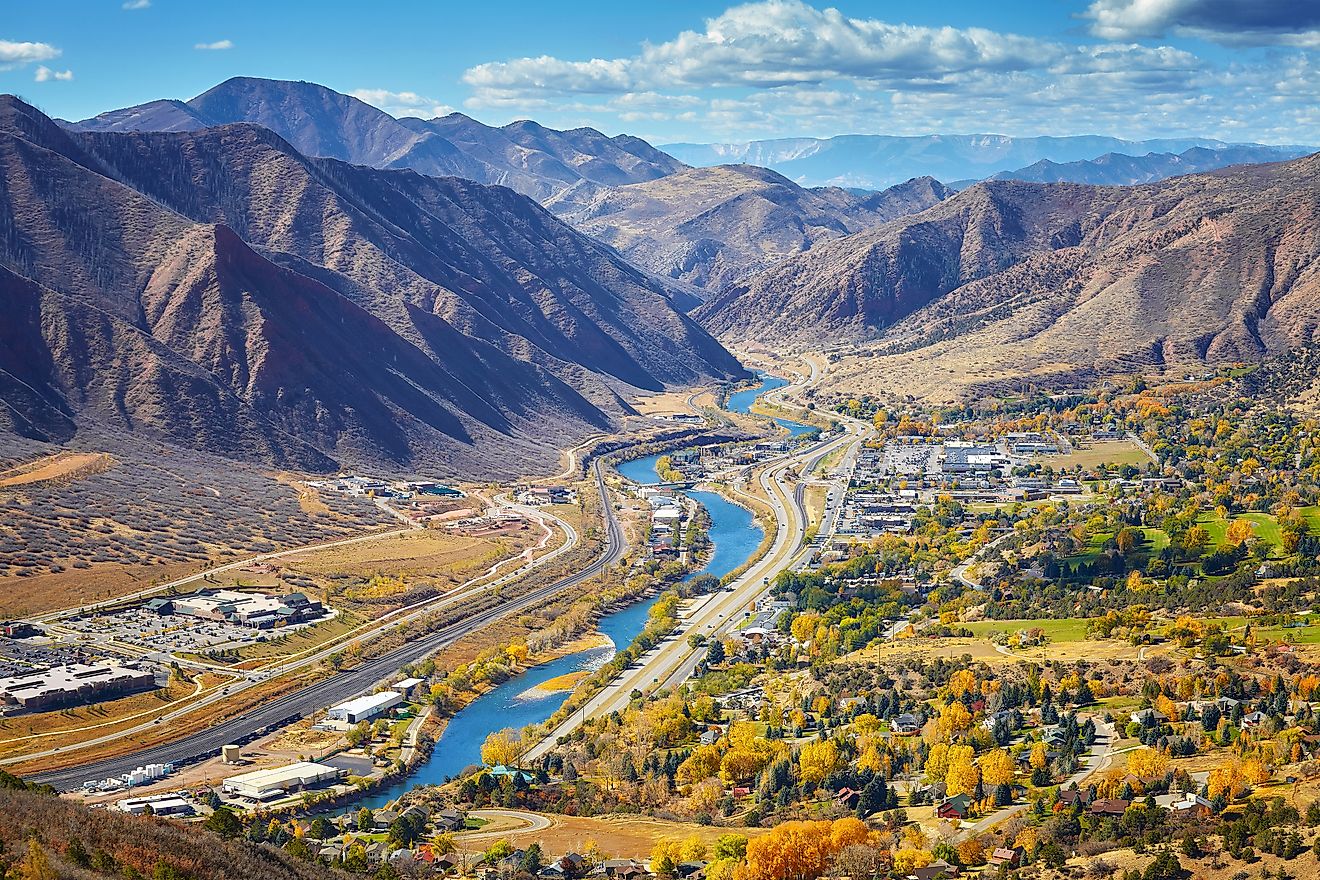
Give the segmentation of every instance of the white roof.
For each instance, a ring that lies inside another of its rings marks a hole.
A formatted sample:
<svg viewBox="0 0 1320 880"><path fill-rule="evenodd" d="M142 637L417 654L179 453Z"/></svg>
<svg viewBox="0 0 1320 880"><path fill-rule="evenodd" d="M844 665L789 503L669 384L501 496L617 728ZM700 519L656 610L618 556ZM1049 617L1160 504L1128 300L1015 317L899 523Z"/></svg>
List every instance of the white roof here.
<svg viewBox="0 0 1320 880"><path fill-rule="evenodd" d="M259 790L268 790L286 787L287 785L337 777L340 771L332 766L311 762L302 761L281 767L257 770L224 779L226 785L238 787L246 787Z"/></svg>
<svg viewBox="0 0 1320 880"><path fill-rule="evenodd" d="M395 688L402 690L408 690L422 683L422 679L413 677L411 677L401 681L394 685Z"/></svg>
<svg viewBox="0 0 1320 880"><path fill-rule="evenodd" d="M336 711L348 714L359 714L382 706L391 705L401 700L403 696L397 691L388 690L360 697L332 707L330 711Z"/></svg>

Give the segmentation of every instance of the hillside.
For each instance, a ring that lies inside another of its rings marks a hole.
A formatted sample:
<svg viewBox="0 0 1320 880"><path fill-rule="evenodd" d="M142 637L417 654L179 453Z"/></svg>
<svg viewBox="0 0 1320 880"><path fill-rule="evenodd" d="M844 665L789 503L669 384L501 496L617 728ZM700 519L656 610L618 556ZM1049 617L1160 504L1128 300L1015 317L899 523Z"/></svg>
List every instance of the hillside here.
<svg viewBox="0 0 1320 880"><path fill-rule="evenodd" d="M829 138L782 138L741 143L661 145L661 149L689 165L702 166L740 162L769 167L804 186L839 186L881 189L914 177L931 176L944 181L978 180L1045 160L1057 163L1092 160L1110 152L1141 156L1151 152L1178 153L1194 147L1221 148L1224 142L1202 138L1158 139L1135 141L1103 136L1019 137L990 134L934 134L917 136L845 135Z"/></svg>
<svg viewBox="0 0 1320 880"><path fill-rule="evenodd" d="M557 447L607 425L620 408L616 387L656 388L742 373L736 361L672 303L668 289L511 190L405 171L382 171L304 156L269 130L245 124L178 133L69 133L16 98L0 100L0 184L8 195L0 221L0 292L19 321L6 322L0 364L10 430L41 439L66 440L84 426L147 432L195 448L239 458L319 470L359 460L436 468L448 473L507 474L557 463Z"/></svg>
<svg viewBox="0 0 1320 880"><path fill-rule="evenodd" d="M87 132L189 131L239 122L258 124L275 132L306 156L333 158L374 168L409 169L428 175L454 175L483 183L504 185L540 200L581 180L610 185L648 180L681 168L682 164L637 138L625 136L610 138L589 128L563 132L520 121L498 129L457 113L434 120L396 119L358 99L313 83L234 77L187 101L164 100L108 112L68 125L73 130Z"/></svg>
<svg viewBox="0 0 1320 880"><path fill-rule="evenodd" d="M1180 153L1150 153L1143 156L1109 153L1095 159L1061 163L1045 160L1015 171L998 173L990 179L1042 182L1065 182L1101 185L1129 185L1154 182L1181 175L1210 171L1238 164L1253 164L1281 161L1300 157L1310 151L1300 148L1245 146L1226 146L1216 149L1194 147Z"/></svg>
<svg viewBox="0 0 1320 880"><path fill-rule="evenodd" d="M1129 189L997 181L979 184L923 213L819 246L734 286L698 311L708 327L730 339L787 342L810 348L840 342L867 356L846 359L832 381L915 391L950 400L968 389L1022 378L1066 382L1079 375L1207 362L1252 361L1312 339L1320 314L1320 154L1280 164L1244 166Z"/></svg>
<svg viewBox="0 0 1320 880"><path fill-rule="evenodd" d="M628 260L653 272L716 291L741 276L767 267L824 240L840 237L931 206L948 194L941 184L931 179L914 180L881 193L859 198L839 188L805 189L772 171L749 164L688 169L648 182L610 188L579 185L548 201L546 206L571 224L618 249Z"/></svg>

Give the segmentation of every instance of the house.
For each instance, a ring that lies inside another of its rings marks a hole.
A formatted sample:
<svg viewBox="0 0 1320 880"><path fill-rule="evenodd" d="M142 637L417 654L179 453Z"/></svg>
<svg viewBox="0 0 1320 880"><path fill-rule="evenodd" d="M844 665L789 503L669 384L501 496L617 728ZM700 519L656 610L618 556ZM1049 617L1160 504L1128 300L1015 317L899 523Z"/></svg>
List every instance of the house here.
<svg viewBox="0 0 1320 880"><path fill-rule="evenodd" d="M921 729L921 722L916 716L908 713L905 713L895 717L891 723L891 731L894 735L903 736L912 736L918 734Z"/></svg>
<svg viewBox="0 0 1320 880"><path fill-rule="evenodd" d="M1210 801L1193 793L1187 793L1183 798L1172 803L1169 808L1174 815L1196 818L1208 818L1213 812L1213 807Z"/></svg>
<svg viewBox="0 0 1320 880"><path fill-rule="evenodd" d="M850 787L845 786L841 788L835 793L834 798L835 803L841 807L848 809L855 808L860 799L861 792Z"/></svg>
<svg viewBox="0 0 1320 880"><path fill-rule="evenodd" d="M722 730L718 727L712 727L702 732L699 738L699 743L705 746L717 744L722 735Z"/></svg>
<svg viewBox="0 0 1320 880"><path fill-rule="evenodd" d="M1122 816L1131 803L1129 800L1118 798L1112 798L1108 799L1097 799L1090 804L1089 811L1090 815L1101 815Z"/></svg>
<svg viewBox="0 0 1320 880"><path fill-rule="evenodd" d="M936 807L935 814L938 818L960 820L966 817L970 809L971 799L967 794L961 794L945 799Z"/></svg>
<svg viewBox="0 0 1320 880"><path fill-rule="evenodd" d="M1131 722L1146 726L1156 726L1169 720L1167 715L1153 708L1147 708L1131 713L1130 718Z"/></svg>
<svg viewBox="0 0 1320 880"><path fill-rule="evenodd" d="M703 861L687 861L679 863L676 867L677 876L683 880L704 880L706 867L707 863Z"/></svg>
<svg viewBox="0 0 1320 880"><path fill-rule="evenodd" d="M1014 868L1018 866L1022 852L1021 848L1016 848L996 847L990 855L987 861L988 865L992 868L997 868L1001 867Z"/></svg>
<svg viewBox="0 0 1320 880"><path fill-rule="evenodd" d="M1241 725L1242 729L1249 729L1257 727L1265 721L1267 717L1265 714L1259 711L1253 711L1242 716Z"/></svg>
<svg viewBox="0 0 1320 880"><path fill-rule="evenodd" d="M647 876L649 872L645 866L633 859L605 859L596 870L608 878L623 878L623 880Z"/></svg>
<svg viewBox="0 0 1320 880"><path fill-rule="evenodd" d="M1056 809L1070 808L1076 805L1086 806L1095 799L1096 791L1092 785L1082 790L1075 786L1060 788L1056 803Z"/></svg>
<svg viewBox="0 0 1320 880"><path fill-rule="evenodd" d="M958 875L959 868L942 859L938 859L923 867L914 869L909 876L921 880L936 880L941 877L954 877Z"/></svg>

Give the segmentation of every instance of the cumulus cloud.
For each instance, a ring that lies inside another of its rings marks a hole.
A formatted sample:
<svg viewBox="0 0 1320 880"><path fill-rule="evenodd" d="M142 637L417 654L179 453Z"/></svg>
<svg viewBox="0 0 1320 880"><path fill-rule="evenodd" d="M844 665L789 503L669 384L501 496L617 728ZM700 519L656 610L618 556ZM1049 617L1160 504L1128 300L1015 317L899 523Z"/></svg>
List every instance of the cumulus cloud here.
<svg viewBox="0 0 1320 880"><path fill-rule="evenodd" d="M1320 5L1312 0L1094 0L1083 15L1090 20L1092 33L1107 39L1161 38L1171 34L1201 37L1232 45L1266 45L1273 44L1304 47L1320 47Z"/></svg>
<svg viewBox="0 0 1320 880"><path fill-rule="evenodd" d="M819 10L799 0L769 0L733 7L706 22L704 31L685 31L669 42L645 45L637 55L625 58L573 61L546 56L477 65L465 72L464 80L482 93L600 94L672 87L780 86L817 83L840 77L896 82L930 82L964 72L1028 69L1062 56L1067 50L1056 43L978 28L926 27L849 17L834 8Z"/></svg>
<svg viewBox="0 0 1320 880"><path fill-rule="evenodd" d="M140 10L148 8L151 6L151 0L127 0L122 5L123 10Z"/></svg>
<svg viewBox="0 0 1320 880"><path fill-rule="evenodd" d="M72 70L56 71L44 65L39 65L36 70L34 78L36 82L45 82L53 80L60 81L70 81L74 78Z"/></svg>
<svg viewBox="0 0 1320 880"><path fill-rule="evenodd" d="M359 88L348 94L395 117L415 117L428 119L443 116L454 112L454 108L446 104L411 91L392 91L384 89Z"/></svg>
<svg viewBox="0 0 1320 880"><path fill-rule="evenodd" d="M49 44L40 42L17 42L0 39L0 70L8 70L32 63L50 60L60 56L61 50Z"/></svg>
<svg viewBox="0 0 1320 880"><path fill-rule="evenodd" d="M211 51L218 51L231 49L234 45L232 41L228 39L224 39L212 42L197 43L194 47L196 50Z"/></svg>

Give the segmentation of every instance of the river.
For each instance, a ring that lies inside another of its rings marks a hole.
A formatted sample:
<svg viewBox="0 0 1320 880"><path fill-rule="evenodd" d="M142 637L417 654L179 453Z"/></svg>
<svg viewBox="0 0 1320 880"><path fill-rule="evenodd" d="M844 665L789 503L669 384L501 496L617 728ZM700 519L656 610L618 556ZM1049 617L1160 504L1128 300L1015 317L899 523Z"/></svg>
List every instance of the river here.
<svg viewBox="0 0 1320 880"><path fill-rule="evenodd" d="M616 649L628 646L644 627L655 596L601 617L597 629L611 640L611 645L571 654L520 673L470 703L451 718L429 757L407 778L354 803L351 809L380 807L417 785L440 784L459 774L466 767L480 763L480 748L489 733L506 728L520 728L547 720L568 699L569 691L545 692L538 685L569 672L598 669L614 655ZM750 511L714 492L689 490L685 493L705 507L710 517L709 537L714 547L705 566L688 577L707 572L720 578L742 565L758 547L765 534ZM789 383L780 378L759 373L762 385L730 395L727 406L730 411L746 413L757 396ZM621 463L617 470L628 479L641 484L660 482L655 466L660 453ZM815 428L776 417L775 421L797 437Z"/></svg>

